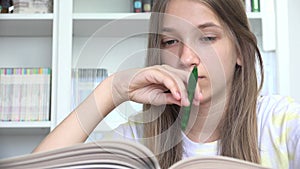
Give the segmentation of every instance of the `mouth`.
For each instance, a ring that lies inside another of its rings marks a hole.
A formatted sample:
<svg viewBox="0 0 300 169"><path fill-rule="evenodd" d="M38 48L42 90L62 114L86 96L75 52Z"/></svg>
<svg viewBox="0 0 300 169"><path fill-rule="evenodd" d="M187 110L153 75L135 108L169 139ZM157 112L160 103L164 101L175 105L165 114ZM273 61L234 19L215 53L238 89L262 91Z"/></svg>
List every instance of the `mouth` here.
<svg viewBox="0 0 300 169"><path fill-rule="evenodd" d="M204 76L198 76L199 79L203 79L207 77Z"/></svg>

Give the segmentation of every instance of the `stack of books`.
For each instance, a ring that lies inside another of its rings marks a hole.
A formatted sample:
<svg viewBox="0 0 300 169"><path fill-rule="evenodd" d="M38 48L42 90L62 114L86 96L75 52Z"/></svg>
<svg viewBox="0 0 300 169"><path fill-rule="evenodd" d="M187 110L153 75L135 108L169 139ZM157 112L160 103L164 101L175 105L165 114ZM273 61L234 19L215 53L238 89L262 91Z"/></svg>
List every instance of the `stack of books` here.
<svg viewBox="0 0 300 169"><path fill-rule="evenodd" d="M52 13L53 11L53 0L14 0L14 9L13 13Z"/></svg>
<svg viewBox="0 0 300 169"><path fill-rule="evenodd" d="M100 69L94 68L75 68L77 69L72 69L72 93L71 98L72 96L72 101L71 105L72 109L76 108L95 88L98 84L108 76L107 70L106 69L98 68Z"/></svg>
<svg viewBox="0 0 300 169"><path fill-rule="evenodd" d="M0 121L49 121L50 111L50 83L51 69L47 68L0 68Z"/></svg>

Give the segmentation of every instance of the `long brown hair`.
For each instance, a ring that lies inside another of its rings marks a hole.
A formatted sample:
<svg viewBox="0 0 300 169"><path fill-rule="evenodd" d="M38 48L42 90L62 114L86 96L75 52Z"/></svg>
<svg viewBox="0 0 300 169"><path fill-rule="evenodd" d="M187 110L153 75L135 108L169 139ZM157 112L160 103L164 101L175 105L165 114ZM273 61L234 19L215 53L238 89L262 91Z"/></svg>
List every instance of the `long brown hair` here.
<svg viewBox="0 0 300 169"><path fill-rule="evenodd" d="M263 67L261 55L257 46L256 38L251 31L246 14L244 9L244 5L241 0L193 0L205 5L213 11L220 20L229 30L238 53L241 57L242 62L242 66L236 65L230 95L226 105L225 115L220 124L220 140L219 151L221 155L232 157L249 161L251 162L260 163L260 159L258 147L256 109L257 98L263 83ZM174 163L181 160L183 151L181 139L182 139L181 131L179 123L180 119L179 107L174 105L167 105L164 112L156 119L144 125L144 137L151 139L145 144L155 153L156 153L162 168L167 168ZM148 49L147 65L149 66L161 64L159 50L150 50L153 49L159 49L161 41L159 33L163 22L160 16L153 13L151 17L150 32L148 42ZM168 3L172 0L156 0L153 8L153 12L164 13ZM258 86L256 71L256 62L258 62L261 80ZM167 145L174 145L164 151L159 151ZM144 105L144 110L149 109L151 105ZM162 137L154 137L160 135Z"/></svg>

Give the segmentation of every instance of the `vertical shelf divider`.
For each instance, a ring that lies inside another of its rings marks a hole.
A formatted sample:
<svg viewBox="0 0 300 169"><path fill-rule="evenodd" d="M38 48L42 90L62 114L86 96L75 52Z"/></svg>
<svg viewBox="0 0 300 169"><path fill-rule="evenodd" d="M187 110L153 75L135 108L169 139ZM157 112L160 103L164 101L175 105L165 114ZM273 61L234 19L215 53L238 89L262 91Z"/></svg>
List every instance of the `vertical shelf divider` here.
<svg viewBox="0 0 300 169"><path fill-rule="evenodd" d="M56 57L55 62L53 68L53 74L56 74L52 84L54 85L52 94L53 94L52 100L53 108L52 112L54 115L52 116L53 120L52 125L52 129L62 121L70 112L71 100L70 102L71 90L71 71L72 49L72 40L73 22L72 18L73 4L73 0L57 0L57 11L55 16L56 22L55 26L56 26L57 35L54 40L56 52Z"/></svg>

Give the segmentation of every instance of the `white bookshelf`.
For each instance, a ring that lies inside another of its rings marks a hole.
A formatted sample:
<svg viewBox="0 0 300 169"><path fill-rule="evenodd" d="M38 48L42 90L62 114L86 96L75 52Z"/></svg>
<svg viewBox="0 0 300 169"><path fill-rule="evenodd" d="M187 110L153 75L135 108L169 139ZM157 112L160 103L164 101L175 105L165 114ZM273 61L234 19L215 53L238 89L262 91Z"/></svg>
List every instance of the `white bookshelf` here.
<svg viewBox="0 0 300 169"><path fill-rule="evenodd" d="M254 19L262 19L262 14L259 12L247 12L247 15L248 19L251 19L249 20Z"/></svg>
<svg viewBox="0 0 300 169"><path fill-rule="evenodd" d="M10 121L6 122L0 122L0 127L1 129L10 128L20 128L18 129L27 128L49 128L49 130L51 126L51 122L49 121L27 121L29 122L21 121L23 122L17 121Z"/></svg>
<svg viewBox="0 0 300 169"><path fill-rule="evenodd" d="M150 18L150 13L74 13L73 15L73 19L76 20L111 20L124 19L124 18L128 20L149 20Z"/></svg>
<svg viewBox="0 0 300 169"><path fill-rule="evenodd" d="M0 25L1 30L0 32L0 36L5 37L48 37L52 36L53 14L1 14L0 17Z"/></svg>
<svg viewBox="0 0 300 169"><path fill-rule="evenodd" d="M0 14L0 48L1 52L0 57L1 60L0 65L1 68L30 68L41 67L54 69L52 68L56 65L55 60L56 56L56 38L57 34L56 27L56 14L55 13L43 14ZM0 121L0 150L1 148L0 158L8 157L30 153L49 132L53 125L54 121L50 121L50 119L54 119L56 113L52 112L49 121ZM56 80L56 75L52 73L52 79ZM55 99L55 94L52 94L51 98ZM55 83L51 86L55 89ZM53 8L56 12L56 7Z"/></svg>
<svg viewBox="0 0 300 169"><path fill-rule="evenodd" d="M107 13L103 14L73 14L73 37L89 37L93 36L104 37L126 37L132 35L132 34L147 33L150 14L145 14L123 13L112 13L110 14Z"/></svg>
<svg viewBox="0 0 300 169"><path fill-rule="evenodd" d="M71 112L71 69L75 67L80 67L107 68L109 74L122 69L129 68L133 66L142 66L143 58L146 54L145 49L147 45L147 37L145 33L148 31L150 13L142 13L138 14L132 13L130 0L61 0L54 0L54 10L53 14L0 14L0 49L1 53L0 58L0 67L52 67L51 115L51 121L43 122L0 122L0 149L5 148L5 153L1 158L9 156L29 153L41 140L52 129ZM279 33L273 34L277 30L285 30L284 24L270 25L265 24L268 17L275 19L275 16L266 16L264 12L260 13L246 13L258 37L263 51L263 43L272 44L268 49L279 58L284 59L288 50L286 46L275 46L272 50L273 43L277 43L276 39L277 35L283 39L282 44L289 40ZM288 78L288 81L280 82L282 91L290 83ZM284 61L284 65L278 66L286 69L289 63ZM97 60L99 56L106 56L101 62ZM26 150L22 151L17 150L21 147L27 146ZM283 14L279 23L284 23L285 19ZM130 36L124 40L124 35ZM283 79L284 74L280 73L281 78ZM94 46L90 44L99 44ZM279 55L276 51L280 51Z"/></svg>
<svg viewBox="0 0 300 169"><path fill-rule="evenodd" d="M54 15L52 14L54 13L40 14L29 14L13 13L7 14L3 13L0 15L0 19L3 20L52 20Z"/></svg>
<svg viewBox="0 0 300 169"><path fill-rule="evenodd" d="M80 68L106 68L109 74L113 73L117 71L129 68L143 67L145 62L150 13L141 13L119 12L108 13L106 12L93 13L75 12L73 14L72 57L72 67L75 68L79 67ZM97 137L97 131L104 131L110 128L114 128L126 121L126 117L123 115L129 113L129 107L138 110L142 109L141 105L131 106L131 102L127 102L118 107L104 119L105 120L98 125L95 132L90 137Z"/></svg>

